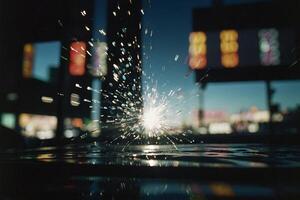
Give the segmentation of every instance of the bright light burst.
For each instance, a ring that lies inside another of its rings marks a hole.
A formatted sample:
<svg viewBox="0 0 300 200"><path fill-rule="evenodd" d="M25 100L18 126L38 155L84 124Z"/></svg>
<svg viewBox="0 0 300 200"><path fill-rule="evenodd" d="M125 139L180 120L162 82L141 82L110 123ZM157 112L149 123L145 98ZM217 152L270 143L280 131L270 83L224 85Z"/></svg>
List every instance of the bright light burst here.
<svg viewBox="0 0 300 200"><path fill-rule="evenodd" d="M167 128L167 124L166 117L165 113L167 112L167 108L165 104L163 103L158 103L158 105L155 105L156 101L154 100L150 100L150 105L146 105L144 109L144 111L142 115L142 122L141 122L144 129L144 131L149 137L158 136L163 130Z"/></svg>
<svg viewBox="0 0 300 200"><path fill-rule="evenodd" d="M146 130L151 132L157 130L159 130L161 128L161 124L160 123L161 119L159 119L163 116L161 116L161 112L159 108L150 108L149 110L143 111L145 112L143 116L143 124Z"/></svg>
<svg viewBox="0 0 300 200"><path fill-rule="evenodd" d="M101 106L99 100L89 99L84 99L84 103L90 103L92 111L100 108L108 113L107 119L101 126L112 130L117 129L120 134L115 138L109 141L109 143L119 143L119 141L126 142L125 147L137 140L150 144L153 139L157 139L155 144L159 144L158 140L168 141L165 143L174 145L176 149L175 143L185 140L190 143L194 142L184 137L183 139L177 137L178 133L185 137L185 130L178 128L178 124L174 126L174 121L178 118L182 118L182 113L178 105L184 103L185 99L182 94L181 88L171 90L167 93L159 93L157 89L158 84L153 73L149 77L142 68L141 65L142 64L141 57L137 54L138 65L134 60L135 55L126 49L125 46L132 48L140 48L140 44L137 44L136 37L131 41L127 43L122 42L118 43L118 39L122 41L127 33L127 28L123 27L115 37L121 37L111 43L115 47L120 47L123 57L119 58L119 62L113 63L113 80L108 84L111 88L101 90L97 90L88 86L86 90L92 91L102 95L104 101L110 102L110 105ZM134 69L142 74L144 81L144 87L142 89L141 80L134 79L129 83L132 73L129 69ZM152 39L153 34L153 29L145 28L144 34ZM108 60L113 60L114 55L106 48L104 50ZM113 13L114 16L118 16L118 12L122 9L119 5ZM106 36L105 30L101 29L98 31L101 35ZM86 89L77 83L75 86L80 89ZM80 14L84 17L87 15L84 9ZM176 55L174 59L177 63L180 55ZM140 22L138 30L142 31L142 26ZM90 46L94 47L93 41L89 41ZM102 66L99 65L99 71L103 71ZM85 26L86 31L90 31L89 27ZM141 12L144 16L144 11L142 8ZM152 50L152 46L150 42L150 51ZM145 56L146 61L150 56ZM165 71L164 65L161 71ZM131 15L130 10L127 14ZM88 56L92 56L89 52ZM159 88L163 87L163 83ZM97 104L98 106L92 106Z"/></svg>
<svg viewBox="0 0 300 200"><path fill-rule="evenodd" d="M175 145L175 140L180 140L176 138L176 131L183 131L174 127L174 123L176 117L180 117L181 113L176 107L172 106L171 101L172 100L176 99L180 101L180 89L174 91L172 90L168 93L159 94L155 86L149 86L147 83L143 93L139 98L134 98L133 95L125 95L117 91L114 96L113 104L118 102L121 98L126 103L116 106L120 115L109 122L110 126L118 129L121 135L118 136L109 143L118 143L122 141L128 141L125 146L126 146L136 141L141 141L141 143L152 141L156 141L155 144L159 141L165 141L169 144ZM140 104L143 104L142 109L138 108Z"/></svg>

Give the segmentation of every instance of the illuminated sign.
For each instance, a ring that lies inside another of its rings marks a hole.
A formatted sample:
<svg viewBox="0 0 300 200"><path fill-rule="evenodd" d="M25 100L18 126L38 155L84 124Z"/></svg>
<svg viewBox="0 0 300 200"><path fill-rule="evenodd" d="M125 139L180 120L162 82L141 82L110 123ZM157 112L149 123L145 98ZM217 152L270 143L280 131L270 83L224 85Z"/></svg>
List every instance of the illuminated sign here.
<svg viewBox="0 0 300 200"><path fill-rule="evenodd" d="M221 61L222 65L226 68L233 68L238 66L239 62L239 57L238 52L239 48L238 39L238 32L235 30L222 30L220 34L220 41L221 57Z"/></svg>
<svg viewBox="0 0 300 200"><path fill-rule="evenodd" d="M70 60L69 69L69 73L74 76L81 76L85 74L85 70L86 52L86 43L82 42L73 42L70 47Z"/></svg>
<svg viewBox="0 0 300 200"><path fill-rule="evenodd" d="M189 66L193 69L202 69L206 67L207 63L207 56L206 58L207 51L207 47L206 43L207 37L205 33L203 32L194 32L190 34L189 40L190 44L189 49Z"/></svg>
<svg viewBox="0 0 300 200"><path fill-rule="evenodd" d="M94 66L90 67L90 73L94 76L98 77L102 77L106 75L107 73L107 43L105 42L97 42L94 44L93 53L93 58L92 56L93 61L93 65Z"/></svg>
<svg viewBox="0 0 300 200"><path fill-rule="evenodd" d="M297 61L299 56L297 42L299 37L297 20L293 18L293 14L297 14L297 9L282 9L282 4L273 1L261 3L218 6L207 8L194 8L192 16L193 16L192 31L190 35L189 56L188 65L196 71L196 81L205 83L214 82L248 81L271 80L292 80L299 79L300 75L300 69ZM199 31L203 31L207 42L200 39L202 37L196 35ZM208 62L204 67L200 65L200 59ZM297 5L293 0L289 6ZM205 53L199 54L203 51ZM204 48L199 47L204 46Z"/></svg>
<svg viewBox="0 0 300 200"><path fill-rule="evenodd" d="M24 45L23 56L23 68L22 73L24 78L31 78L33 69L33 62L34 52L34 48L32 44L26 44Z"/></svg>
<svg viewBox="0 0 300 200"><path fill-rule="evenodd" d="M275 29L263 29L258 32L259 42L260 56L261 64L265 66L274 65L279 65L280 63L280 54L278 36L279 38L279 32Z"/></svg>
<svg viewBox="0 0 300 200"><path fill-rule="evenodd" d="M53 116L39 115L35 115L31 114L21 113L19 117L19 125L21 129L23 136L28 137L35 137L39 139L49 139L54 138L57 125L57 117Z"/></svg>

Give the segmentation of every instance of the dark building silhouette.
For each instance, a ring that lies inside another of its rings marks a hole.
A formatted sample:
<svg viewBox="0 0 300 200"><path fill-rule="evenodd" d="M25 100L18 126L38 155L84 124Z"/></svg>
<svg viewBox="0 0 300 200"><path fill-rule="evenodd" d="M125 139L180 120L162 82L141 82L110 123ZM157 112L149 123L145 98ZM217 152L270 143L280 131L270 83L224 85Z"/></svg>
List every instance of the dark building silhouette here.
<svg viewBox="0 0 300 200"><path fill-rule="evenodd" d="M18 128L18 117L20 113L24 113L46 115L55 115L58 119L57 138L61 138L63 130L63 121L65 117L89 117L90 113L89 105L82 103L76 107L70 105L70 97L71 93L76 93L81 97L80 102L85 98L89 99L91 96L91 91L80 90L74 86L77 83L84 86L90 85L91 79L87 72L79 76L74 76L70 75L69 70L70 44L75 41L82 41L86 43L91 39L91 32L86 30L86 26L91 28L93 12L93 1L68 0L64 1L57 0L51 1L38 1L36 0L22 1L11 0L13 1L1 1L0 10L1 15L0 20L1 25L0 46L0 112L16 113L17 119L17 130ZM60 51L59 66L48 71L50 77L48 81L37 80L34 76L28 77L24 77L22 73L24 54L23 49L26 44L34 44L59 40L61 47ZM42 96L52 96L54 100L52 104L46 104L41 101ZM16 94L17 98L13 101L6 98L10 93ZM84 9L89 14L85 18L79 13ZM86 56L85 65L90 59Z"/></svg>
<svg viewBox="0 0 300 200"><path fill-rule="evenodd" d="M103 94L101 98L101 120L103 124L103 128L104 134L108 130L116 129L120 128L121 124L134 124L138 118L142 108L141 89L141 18L141 14L142 4L140 0L129 1L127 0L109 0L108 3L107 39L108 47L108 72L105 80L102 85Z"/></svg>

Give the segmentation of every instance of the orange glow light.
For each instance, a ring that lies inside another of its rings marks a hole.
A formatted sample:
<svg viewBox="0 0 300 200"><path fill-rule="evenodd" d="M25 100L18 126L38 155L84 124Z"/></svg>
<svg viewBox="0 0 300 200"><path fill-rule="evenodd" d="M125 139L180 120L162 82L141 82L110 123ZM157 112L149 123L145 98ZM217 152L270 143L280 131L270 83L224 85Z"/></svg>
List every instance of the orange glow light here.
<svg viewBox="0 0 300 200"><path fill-rule="evenodd" d="M222 65L226 68L233 68L238 66L239 62L239 57L238 52L239 48L238 39L238 32L235 30L222 30L220 34L220 38L221 44L220 42L221 56L221 61Z"/></svg>
<svg viewBox="0 0 300 200"><path fill-rule="evenodd" d="M205 67L207 64L207 60L205 56L199 55L197 56L191 57L189 60L189 64L192 69L201 69L205 68Z"/></svg>
<svg viewBox="0 0 300 200"><path fill-rule="evenodd" d="M207 49L206 45L203 45L199 44L201 45L197 44L199 45L195 44L191 44L189 50L190 55L191 55L195 56L200 54L202 55L206 55L207 51Z"/></svg>
<svg viewBox="0 0 300 200"><path fill-rule="evenodd" d="M202 32L192 32L190 35L189 39L190 43L189 50L189 66L193 69L201 69L205 68L207 64L207 60L206 56L207 52L207 47L206 43L207 39L206 33Z"/></svg>
<svg viewBox="0 0 300 200"><path fill-rule="evenodd" d="M73 42L70 47L70 60L69 69L69 73L74 76L81 76L85 74L85 70L86 52L86 44L83 42Z"/></svg>
<svg viewBox="0 0 300 200"><path fill-rule="evenodd" d="M238 50L239 46L237 42L222 42L220 46L221 46L221 52L224 53L233 53L238 52Z"/></svg>
<svg viewBox="0 0 300 200"><path fill-rule="evenodd" d="M32 76L33 66L34 49L33 45L31 44L25 44L23 52L24 52L23 55L23 77L26 78L30 78Z"/></svg>
<svg viewBox="0 0 300 200"><path fill-rule="evenodd" d="M233 68L237 66L239 62L239 58L238 54L234 53L231 53L227 54L223 54L221 60L222 58L221 62L222 60L222 65L227 68Z"/></svg>
<svg viewBox="0 0 300 200"><path fill-rule="evenodd" d="M206 43L207 38L205 33L203 32L194 32L190 34L190 43Z"/></svg>

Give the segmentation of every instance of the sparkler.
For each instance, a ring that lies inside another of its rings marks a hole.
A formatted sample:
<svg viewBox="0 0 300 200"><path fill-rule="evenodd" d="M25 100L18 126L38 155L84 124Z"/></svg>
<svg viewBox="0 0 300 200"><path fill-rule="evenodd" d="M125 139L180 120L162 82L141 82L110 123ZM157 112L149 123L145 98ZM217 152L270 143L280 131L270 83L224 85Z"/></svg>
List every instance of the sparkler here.
<svg viewBox="0 0 300 200"><path fill-rule="evenodd" d="M171 120L175 121L174 117L179 117L182 112L175 107L176 105L171 106L171 99L177 98L181 103L184 101L178 98L179 89L170 91L166 94L159 94L157 87L148 85L147 81L154 83L154 78L146 75L141 66L142 62L140 56L130 53L141 48L135 36L133 40L126 43L122 39L127 35L127 28L122 27L115 37L121 37L112 42L112 46L120 50L122 55L117 63L112 64L113 71L112 78L107 89L96 90L91 87L85 88L78 84L75 84L75 87L95 92L101 95L111 105L100 107L103 110L113 114L108 114L106 121L102 126L107 126L117 130L122 133L108 143L114 143L120 140L128 141L124 147L137 140L149 141L149 138L159 140L163 138L176 147L175 142L177 139L173 134L175 129L172 126ZM141 90L141 80L135 79L130 81L131 69L134 69L138 72L140 72L145 79L146 85L143 95L140 95ZM144 34L151 38L153 35L153 31L145 27ZM113 60L114 55L108 52L107 47L104 50L108 60ZM112 12L113 17L117 17L122 8L119 6ZM84 103L97 104L101 103L95 100L84 99ZM99 34L106 36L106 31L100 28ZM87 13L84 9L81 13L82 17L86 17ZM91 48L95 48L92 40L88 42ZM89 57L93 55L86 49L84 49ZM174 61L177 62L180 55L175 55ZM140 9L141 15L145 15L144 9ZM89 106L93 109L99 109L99 106ZM90 31L89 26L84 26L86 31ZM103 71L103 65L99 66L99 71ZM142 30L142 26L139 22L139 30ZM139 61L134 61L135 55ZM128 15L132 14L128 9ZM150 50L152 50L152 46L150 42ZM145 55L145 60L149 57ZM137 66L133 65L138 62Z"/></svg>

